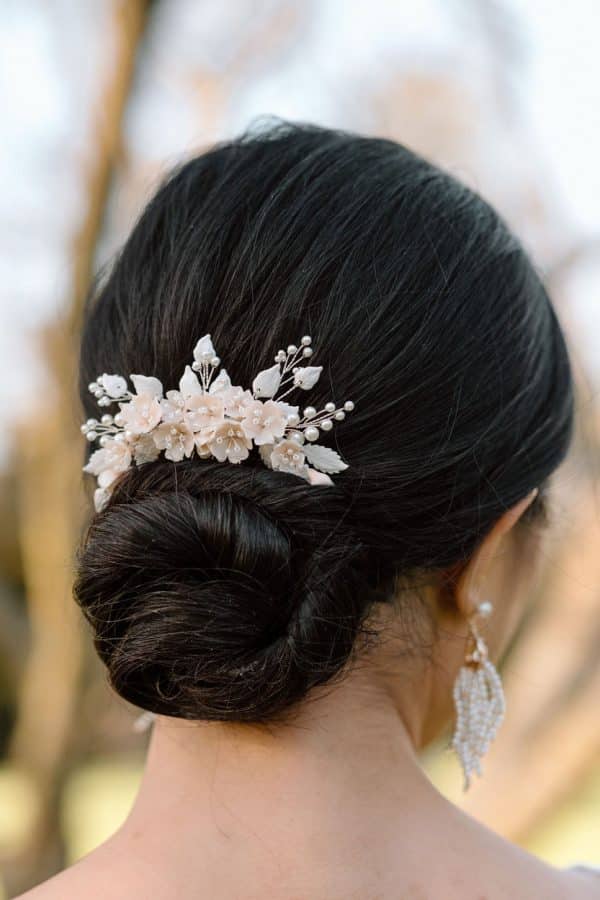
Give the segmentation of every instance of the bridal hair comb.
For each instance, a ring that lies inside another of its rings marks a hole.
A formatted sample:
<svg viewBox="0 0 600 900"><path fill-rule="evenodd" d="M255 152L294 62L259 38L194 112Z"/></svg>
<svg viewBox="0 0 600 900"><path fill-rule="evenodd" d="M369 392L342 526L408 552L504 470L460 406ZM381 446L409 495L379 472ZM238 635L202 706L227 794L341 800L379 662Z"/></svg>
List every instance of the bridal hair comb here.
<svg viewBox="0 0 600 900"><path fill-rule="evenodd" d="M312 484L332 484L331 475L348 467L335 450L316 443L322 433L331 430L335 421L343 420L355 405L349 400L339 407L329 401L321 411L307 405L301 416L299 407L283 401L295 389L310 390L319 379L323 367L298 364L313 355L311 336L303 336L299 345L291 345L277 352L274 365L262 371L254 378L251 391L233 385L224 367L214 377L221 364L213 346L209 333L197 342L193 352L193 364L187 366L177 389L163 393L163 384L155 377L131 374L133 393L122 375L103 374L88 386L101 408L119 404L119 412L88 419L80 428L88 441L100 444L83 470L98 477L94 503L97 511L102 510L109 499L112 486L122 472L131 466L153 461L163 452L166 459L176 462L193 455L238 464L248 457L252 448L257 447L264 464L270 468L302 477Z"/></svg>

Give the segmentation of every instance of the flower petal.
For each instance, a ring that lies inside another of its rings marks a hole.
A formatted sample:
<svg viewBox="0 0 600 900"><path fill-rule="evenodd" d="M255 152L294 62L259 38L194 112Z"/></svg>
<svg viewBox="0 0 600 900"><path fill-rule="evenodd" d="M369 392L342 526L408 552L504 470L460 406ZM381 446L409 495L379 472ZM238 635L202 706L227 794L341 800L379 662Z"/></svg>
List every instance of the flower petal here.
<svg viewBox="0 0 600 900"><path fill-rule="evenodd" d="M253 391L255 397L271 397L275 394L279 387L281 382L280 364L276 364L271 367L258 373L254 380L252 385Z"/></svg>
<svg viewBox="0 0 600 900"><path fill-rule="evenodd" d="M157 398L161 398L163 394L163 386L159 379L141 375L131 374L131 380L134 385L137 395L147 393Z"/></svg>

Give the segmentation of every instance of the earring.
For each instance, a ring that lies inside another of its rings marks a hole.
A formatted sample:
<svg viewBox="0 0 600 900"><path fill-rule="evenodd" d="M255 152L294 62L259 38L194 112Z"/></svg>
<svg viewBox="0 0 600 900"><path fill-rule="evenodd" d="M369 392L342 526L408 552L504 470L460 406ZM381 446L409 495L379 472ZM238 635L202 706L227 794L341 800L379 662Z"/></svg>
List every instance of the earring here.
<svg viewBox="0 0 600 900"><path fill-rule="evenodd" d="M473 770L481 777L481 758L485 755L503 720L505 711L505 700L501 679L493 663L489 660L487 647L474 621L477 616L488 618L493 608L489 601L483 601L469 619L469 641L464 663L459 672L454 684L453 695L456 712L456 723L451 745L458 756L464 773L464 792L469 789Z"/></svg>

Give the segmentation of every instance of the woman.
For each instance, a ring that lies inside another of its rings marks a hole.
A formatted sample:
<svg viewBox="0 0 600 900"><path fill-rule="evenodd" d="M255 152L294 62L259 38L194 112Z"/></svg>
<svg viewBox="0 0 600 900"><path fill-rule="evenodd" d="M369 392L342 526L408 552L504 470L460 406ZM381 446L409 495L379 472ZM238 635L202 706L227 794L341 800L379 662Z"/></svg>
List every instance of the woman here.
<svg viewBox="0 0 600 900"><path fill-rule="evenodd" d="M75 592L117 693L156 716L146 768L134 809L117 833L77 865L26 895L33 898L278 898L386 898L581 900L600 896L600 880L591 870L554 869L500 838L454 807L433 788L419 766L418 752L454 722L454 742L469 786L504 715L501 683L494 666L517 627L539 572L551 476L568 451L573 425L573 389L565 342L547 294L521 246L490 206L461 183L396 143L317 128L282 125L217 147L180 167L153 198L87 309L81 355L81 393L89 419L83 428L95 451L85 470L97 476L96 513L80 552Z"/></svg>

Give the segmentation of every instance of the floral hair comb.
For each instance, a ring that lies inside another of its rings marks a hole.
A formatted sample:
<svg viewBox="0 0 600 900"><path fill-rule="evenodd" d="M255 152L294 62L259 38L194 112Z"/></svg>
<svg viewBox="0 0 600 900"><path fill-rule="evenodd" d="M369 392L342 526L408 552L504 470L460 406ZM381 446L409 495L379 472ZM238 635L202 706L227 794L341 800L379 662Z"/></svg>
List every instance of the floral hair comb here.
<svg viewBox="0 0 600 900"><path fill-rule="evenodd" d="M118 403L120 412L89 419L80 427L88 442L99 441L100 447L92 455L83 470L96 476L98 486L94 496L95 509L99 512L108 501L112 486L121 473L134 464L140 465L157 459L161 452L173 463L195 455L237 464L248 457L253 446L257 447L263 462L270 468L302 477L312 484L333 484L330 475L344 470L348 466L333 449L317 444L321 431L327 431L355 407L351 400L339 407L329 401L320 412L310 406L305 407L301 417L299 407L283 401L294 389L309 390L317 383L323 367L297 364L313 355L310 336L303 336L299 346L291 345L277 352L274 365L258 373L252 384L252 391L233 385L224 368L214 377L221 364L208 333L198 341L193 351L194 363L186 367L177 390L169 390L164 397L162 383L155 377L131 374L132 394L123 375L103 374L88 386L102 408Z"/></svg>

